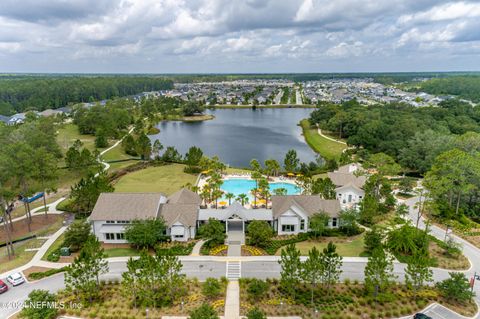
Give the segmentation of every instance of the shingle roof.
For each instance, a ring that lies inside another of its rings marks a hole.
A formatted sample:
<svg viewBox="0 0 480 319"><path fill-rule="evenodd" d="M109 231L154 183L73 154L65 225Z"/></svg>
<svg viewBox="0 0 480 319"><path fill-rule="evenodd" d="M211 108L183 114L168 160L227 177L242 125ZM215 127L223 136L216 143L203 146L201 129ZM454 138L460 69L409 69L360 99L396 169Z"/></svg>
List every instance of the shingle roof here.
<svg viewBox="0 0 480 319"><path fill-rule="evenodd" d="M278 196L276 195L271 198L272 202L272 206L273 216L276 218L283 214L291 207L295 205L303 209L306 214L310 216L322 211L326 213L332 217L338 217L341 210L340 204L338 200L326 200L322 199L317 195L296 195Z"/></svg>
<svg viewBox="0 0 480 319"><path fill-rule="evenodd" d="M195 226L198 216L198 212L199 208L198 204L162 204L160 210L160 215L164 220L169 227L173 225L174 223L179 222L185 226Z"/></svg>
<svg viewBox="0 0 480 319"><path fill-rule="evenodd" d="M182 188L182 189L173 194L168 197L168 203L171 204L193 204L200 205L202 201L200 197L197 193L191 191L185 188Z"/></svg>
<svg viewBox="0 0 480 319"><path fill-rule="evenodd" d="M353 174L349 173L329 172L327 174L328 176L332 181L334 185L338 187L346 185L350 183L351 183L360 188L363 188L364 185L366 180L366 176L358 176L358 177Z"/></svg>
<svg viewBox="0 0 480 319"><path fill-rule="evenodd" d="M160 204L165 197L162 193L101 193L89 218L91 221L99 220L131 220L140 219L157 218Z"/></svg>

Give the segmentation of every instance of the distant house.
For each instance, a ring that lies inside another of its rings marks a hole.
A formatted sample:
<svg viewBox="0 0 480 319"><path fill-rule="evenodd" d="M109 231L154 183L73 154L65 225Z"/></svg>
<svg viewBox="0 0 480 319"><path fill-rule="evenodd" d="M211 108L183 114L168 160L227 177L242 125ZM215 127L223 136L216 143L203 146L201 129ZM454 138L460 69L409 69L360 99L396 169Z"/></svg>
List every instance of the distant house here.
<svg viewBox="0 0 480 319"><path fill-rule="evenodd" d="M365 194L363 187L366 181L366 176L356 176L354 173L358 171L362 167L358 164L349 164L338 168L336 171L327 173L327 175L332 181L336 188L335 190L337 199L338 199L341 205L342 209L351 208L356 208L363 198L364 198Z"/></svg>
<svg viewBox="0 0 480 319"><path fill-rule="evenodd" d="M8 121L7 125L12 125L21 124L25 122L26 114L27 113L18 113L10 117L9 121Z"/></svg>
<svg viewBox="0 0 480 319"><path fill-rule="evenodd" d="M39 113L40 116L47 117L54 116L60 114L64 113L63 112L57 109L47 109Z"/></svg>

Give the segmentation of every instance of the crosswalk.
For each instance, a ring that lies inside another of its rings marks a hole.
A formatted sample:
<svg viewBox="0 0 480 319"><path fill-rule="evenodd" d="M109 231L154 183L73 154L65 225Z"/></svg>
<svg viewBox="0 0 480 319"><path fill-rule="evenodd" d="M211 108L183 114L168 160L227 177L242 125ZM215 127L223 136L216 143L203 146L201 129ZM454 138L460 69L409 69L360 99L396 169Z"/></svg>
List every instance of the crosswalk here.
<svg viewBox="0 0 480 319"><path fill-rule="evenodd" d="M226 270L226 276L228 280L238 280L240 277L241 279L241 262L239 261L227 261Z"/></svg>

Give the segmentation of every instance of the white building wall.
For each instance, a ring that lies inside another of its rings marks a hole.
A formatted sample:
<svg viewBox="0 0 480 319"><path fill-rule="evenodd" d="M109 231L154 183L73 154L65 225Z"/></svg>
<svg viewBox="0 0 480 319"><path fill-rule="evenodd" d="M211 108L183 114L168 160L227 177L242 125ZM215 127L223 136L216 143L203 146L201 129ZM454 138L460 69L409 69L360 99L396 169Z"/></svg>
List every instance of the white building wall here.
<svg viewBox="0 0 480 319"><path fill-rule="evenodd" d="M94 221L92 224L92 230L95 235L100 242L107 243L118 244L129 243L124 239L118 239L117 234L125 234L125 224L113 223L108 223L105 221ZM114 234L113 237L115 239L107 239L107 234Z"/></svg>
<svg viewBox="0 0 480 319"><path fill-rule="evenodd" d="M346 187L344 188L340 188L336 190L336 194L337 198L340 202L340 204L343 210L344 209L350 207L354 207L359 203L360 203L364 196L364 191L359 190L352 187Z"/></svg>

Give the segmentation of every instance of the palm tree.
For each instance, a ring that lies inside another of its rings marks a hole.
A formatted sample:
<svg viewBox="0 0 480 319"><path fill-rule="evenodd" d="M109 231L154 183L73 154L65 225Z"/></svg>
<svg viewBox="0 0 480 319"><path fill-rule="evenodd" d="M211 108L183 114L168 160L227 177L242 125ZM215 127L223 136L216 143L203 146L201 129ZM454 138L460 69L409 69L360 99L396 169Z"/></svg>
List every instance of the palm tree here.
<svg viewBox="0 0 480 319"><path fill-rule="evenodd" d="M237 200L241 202L242 206L244 206L247 202L248 204L249 197L248 199L248 195L244 194L240 194L239 196L238 194Z"/></svg>
<svg viewBox="0 0 480 319"><path fill-rule="evenodd" d="M252 172L251 176L255 181L256 184L254 189L252 190L254 194L254 206L256 206L257 198L258 185L258 181L262 176L260 172L256 171Z"/></svg>
<svg viewBox="0 0 480 319"><path fill-rule="evenodd" d="M226 200L227 198L228 200L229 205L231 205L231 200L235 198L235 195L232 193L226 193L225 196Z"/></svg>
<svg viewBox="0 0 480 319"><path fill-rule="evenodd" d="M218 208L218 200L223 194L223 192L219 189L214 189L212 192L212 196L215 201L215 208Z"/></svg>
<svg viewBox="0 0 480 319"><path fill-rule="evenodd" d="M287 189L285 188L276 188L278 189L274 189L274 191L273 191L275 195L287 195Z"/></svg>
<svg viewBox="0 0 480 319"><path fill-rule="evenodd" d="M280 166L278 162L274 159L266 159L264 165L265 163L265 171L267 175L267 180L270 176L274 176L278 175L278 171L280 170Z"/></svg>

